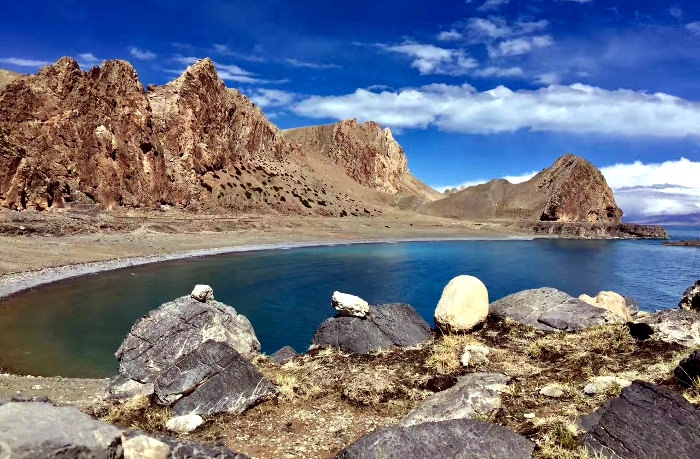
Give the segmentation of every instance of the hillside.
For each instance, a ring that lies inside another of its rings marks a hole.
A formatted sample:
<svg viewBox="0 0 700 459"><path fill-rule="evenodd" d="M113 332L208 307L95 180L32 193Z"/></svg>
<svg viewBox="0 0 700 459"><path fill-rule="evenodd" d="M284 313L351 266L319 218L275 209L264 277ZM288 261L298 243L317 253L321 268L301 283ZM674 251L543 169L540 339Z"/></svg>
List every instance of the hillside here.
<svg viewBox="0 0 700 459"><path fill-rule="evenodd" d="M5 87L11 82L17 78L21 76L21 74L14 72L8 70L0 69L0 92Z"/></svg>
<svg viewBox="0 0 700 459"><path fill-rule="evenodd" d="M610 223L621 222L622 210L617 206L612 192L601 172L585 159L573 155L567 154L526 182L514 184L502 179L493 180L487 183L470 187L433 202L426 203L419 208L419 212L431 215L471 220L511 220Z"/></svg>

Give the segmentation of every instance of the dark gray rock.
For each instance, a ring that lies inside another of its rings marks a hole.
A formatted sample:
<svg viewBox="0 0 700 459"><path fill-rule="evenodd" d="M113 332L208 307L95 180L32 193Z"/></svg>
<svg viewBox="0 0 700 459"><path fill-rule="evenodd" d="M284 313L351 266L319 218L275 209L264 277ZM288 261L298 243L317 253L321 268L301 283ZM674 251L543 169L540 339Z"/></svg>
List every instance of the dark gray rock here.
<svg viewBox="0 0 700 459"><path fill-rule="evenodd" d="M298 355L298 354L292 347L288 346L284 346L284 347L280 349L271 355L270 354L270 359L279 364L282 364L292 359Z"/></svg>
<svg viewBox="0 0 700 459"><path fill-rule="evenodd" d="M628 296L623 296L624 299L628 310L631 316L632 315L633 316L639 312L639 307L638 303L636 299Z"/></svg>
<svg viewBox="0 0 700 459"><path fill-rule="evenodd" d="M680 308L696 312L700 312L700 280L698 280L684 292L684 294L679 304Z"/></svg>
<svg viewBox="0 0 700 459"><path fill-rule="evenodd" d="M150 396L154 391L154 383L143 383L127 378L120 374L110 379L110 380L107 390L107 399L114 400L123 400L132 398L141 395Z"/></svg>
<svg viewBox="0 0 700 459"><path fill-rule="evenodd" d="M153 382L160 372L171 365L177 358L196 349L206 341L211 340L226 342L240 353L247 357L259 353L260 344L248 319L244 316L237 313L233 308L212 299L205 302L198 301L188 295L164 304L136 322L115 355L119 363L119 373L128 378L143 383Z"/></svg>
<svg viewBox="0 0 700 459"><path fill-rule="evenodd" d="M659 311L637 320L634 322L648 324L653 331L652 338L663 341L668 343L677 344L687 347L695 347L700 346L700 314L683 309L666 309L668 310Z"/></svg>
<svg viewBox="0 0 700 459"><path fill-rule="evenodd" d="M112 426L93 419L73 407L58 407L45 403L28 402L24 403L11 402L0 406L0 458L46 458L50 457L107 459L121 457L122 451L120 430Z"/></svg>
<svg viewBox="0 0 700 459"><path fill-rule="evenodd" d="M251 363L228 344L210 340L193 351L180 357L168 368L162 371L155 382L155 395L158 402L167 405L173 404L173 411L179 415L191 414L208 415L225 412L232 413L240 413L277 393L276 387L261 374Z"/></svg>
<svg viewBox="0 0 700 459"><path fill-rule="evenodd" d="M677 377L680 383L687 387L693 387L696 385L700 384L700 350L696 350L681 361L674 371L675 376Z"/></svg>
<svg viewBox="0 0 700 459"><path fill-rule="evenodd" d="M395 345L404 347L418 344L429 338L431 331L430 326L411 306L404 304L387 304L369 308L369 312L365 318L339 316L327 319L317 330L311 343L317 346L329 346L338 347L345 351L356 353L366 353L374 350L385 349Z"/></svg>
<svg viewBox="0 0 700 459"><path fill-rule="evenodd" d="M500 319L510 318L519 323L547 331L556 331L577 332L591 327L615 323L624 323L623 319L604 309L595 307L556 289L547 287L522 291L508 296L489 304L489 314Z"/></svg>
<svg viewBox="0 0 700 459"><path fill-rule="evenodd" d="M467 419L456 419L439 422L429 422L409 427L391 426L382 428L361 438L340 452L336 458L349 459L353 458L364 459L422 459L427 458L494 459L511 459L530 458L534 449L534 444L523 437L497 424Z"/></svg>
<svg viewBox="0 0 700 459"><path fill-rule="evenodd" d="M594 453L610 458L636 459L653 458L695 459L700 457L700 409L692 405L679 393L645 382L636 382L623 389L619 397L610 400L590 415L582 418L579 423L587 431L582 440L585 447Z"/></svg>

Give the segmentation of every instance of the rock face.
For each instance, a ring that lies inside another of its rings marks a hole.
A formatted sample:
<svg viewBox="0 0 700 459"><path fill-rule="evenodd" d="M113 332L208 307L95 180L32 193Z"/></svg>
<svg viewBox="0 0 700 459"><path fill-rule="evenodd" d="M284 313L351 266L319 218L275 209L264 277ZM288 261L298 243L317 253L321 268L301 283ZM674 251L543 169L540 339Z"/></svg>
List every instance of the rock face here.
<svg viewBox="0 0 700 459"><path fill-rule="evenodd" d="M312 341L312 345L338 347L345 351L356 353L366 353L373 350L386 349L392 346L413 346L427 339L430 335L430 327L411 306L404 304L387 304L370 308L369 312L365 318L342 316L330 318L323 322L315 333Z"/></svg>
<svg viewBox="0 0 700 459"><path fill-rule="evenodd" d="M621 221L622 212L617 206L612 192L601 172L585 159L569 154L561 157L549 168L545 169L528 181L514 185L503 179L493 180L487 183L470 187L436 201L425 204L419 208L420 212L440 216L473 220L511 220L612 223Z"/></svg>
<svg viewBox="0 0 700 459"><path fill-rule="evenodd" d="M684 292L684 294L679 304L680 308L692 311L700 312L700 280L698 280Z"/></svg>
<svg viewBox="0 0 700 459"><path fill-rule="evenodd" d="M282 364L292 359L298 355L298 354L293 348L289 346L285 346L274 353L270 355L270 359L279 364Z"/></svg>
<svg viewBox="0 0 700 459"><path fill-rule="evenodd" d="M622 391L620 396L610 400L590 415L581 419L581 425L587 432L583 437L583 444L594 453L611 458L650 458L669 457L690 459L700 457L700 409L687 401L680 394L646 382L635 382Z"/></svg>
<svg viewBox="0 0 700 459"><path fill-rule="evenodd" d="M519 323L547 331L557 331L576 332L594 326L619 323L625 323L624 319L604 309L592 306L563 292L553 288L538 288L519 292L508 296L490 304L489 309L489 314L501 319L508 317Z"/></svg>
<svg viewBox="0 0 700 459"><path fill-rule="evenodd" d="M432 457L470 459L530 458L534 450L534 444L518 434L496 424L464 419L458 419L440 422L430 422L408 427L393 426L381 428L361 438L343 450L336 456L340 459L415 459Z"/></svg>
<svg viewBox="0 0 700 459"><path fill-rule="evenodd" d="M20 77L21 74L3 69L0 69L0 91L1 91L14 80Z"/></svg>
<svg viewBox="0 0 700 459"><path fill-rule="evenodd" d="M596 307L605 309L611 312L626 321L631 321L632 318L627 306L627 302L625 298L615 292L609 291L601 291L594 297L584 294L579 296L579 300L583 301Z"/></svg>
<svg viewBox="0 0 700 459"><path fill-rule="evenodd" d="M446 390L433 394L419 406L408 414L403 423L404 427L424 423L466 418L470 419L478 414L487 413L501 406L500 392L504 390L510 378L504 375L495 373L473 373L460 378L456 385Z"/></svg>
<svg viewBox="0 0 700 459"><path fill-rule="evenodd" d="M451 280L444 289L435 311L434 318L438 328L447 333L454 332L467 332L484 322L489 312L488 292L484 284L478 279L472 276L461 275Z"/></svg>
<svg viewBox="0 0 700 459"><path fill-rule="evenodd" d="M683 385L687 387L694 387L700 383L700 350L696 350L687 357L683 359L675 369L674 374Z"/></svg>
<svg viewBox="0 0 700 459"><path fill-rule="evenodd" d="M344 316L358 317L362 318L366 316L369 311L369 304L364 300L356 296L335 291L333 294L332 299L332 306L337 310L339 315Z"/></svg>
<svg viewBox="0 0 700 459"><path fill-rule="evenodd" d="M700 346L700 314L682 309L669 309L660 311L641 318L635 322L639 324L647 324L653 331L651 338L674 344L678 344L687 347L693 347Z"/></svg>

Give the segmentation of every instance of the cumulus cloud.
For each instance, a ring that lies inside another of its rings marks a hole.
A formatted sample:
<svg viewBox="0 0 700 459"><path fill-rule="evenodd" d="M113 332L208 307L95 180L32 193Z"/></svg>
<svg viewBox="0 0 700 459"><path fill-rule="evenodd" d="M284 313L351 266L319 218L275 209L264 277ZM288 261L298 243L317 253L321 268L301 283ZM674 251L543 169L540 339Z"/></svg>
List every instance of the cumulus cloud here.
<svg viewBox="0 0 700 459"><path fill-rule="evenodd" d="M456 41L462 39L463 37L462 33L459 32L453 29L451 29L446 31L442 31L439 33L437 35L438 40L445 41Z"/></svg>
<svg viewBox="0 0 700 459"><path fill-rule="evenodd" d="M454 185L448 185L434 186L433 188L440 192L455 188L460 190L468 187L477 185L485 183L492 179L478 179L476 180L471 180ZM510 181L508 182L515 184L524 182L530 179L536 175L539 171L534 171L526 173L517 175L504 176L500 178Z"/></svg>
<svg viewBox="0 0 700 459"><path fill-rule="evenodd" d="M102 60L98 58L92 53L82 53L77 55L77 60L80 66L84 68L88 67L92 67L99 64Z"/></svg>
<svg viewBox="0 0 700 459"><path fill-rule="evenodd" d="M149 50L142 50L138 48L134 47L130 47L130 54L137 59L142 60L152 60L156 58L156 54L152 52Z"/></svg>
<svg viewBox="0 0 700 459"><path fill-rule="evenodd" d="M500 9L503 6L508 3L509 3L509 0L486 0L478 9L478 10L483 11L492 11Z"/></svg>
<svg viewBox="0 0 700 459"><path fill-rule="evenodd" d="M263 108L270 107L274 107L287 106L295 100L297 94L281 90L275 89L257 88L248 94L249 98L255 103Z"/></svg>
<svg viewBox="0 0 700 459"><path fill-rule="evenodd" d="M13 65L23 67L40 67L52 64L52 62L40 60L32 59L21 58L11 57L6 58L0 58L0 63Z"/></svg>
<svg viewBox="0 0 700 459"><path fill-rule="evenodd" d="M468 56L464 50L458 49L448 49L439 47L429 44L423 44L407 42L400 45L378 45L383 49L387 51L404 55L413 58L411 67L416 68L421 75L437 74L457 76L466 74L471 70L478 66L478 62L474 59Z"/></svg>
<svg viewBox="0 0 700 459"><path fill-rule="evenodd" d="M253 73L243 69L239 66L234 64L225 64L218 62L214 62L219 78L226 81L231 81L240 83L255 84L280 84L290 81L286 79L276 80L271 80L259 78ZM191 65L202 59L201 58L192 56L175 56L171 60L183 65ZM171 69L166 72L176 74L182 74L185 70Z"/></svg>
<svg viewBox="0 0 700 459"><path fill-rule="evenodd" d="M555 42L550 35L540 35L537 36L517 38L503 41L488 49L490 57L494 58L506 56L516 56L526 54L535 49L550 46Z"/></svg>
<svg viewBox="0 0 700 459"><path fill-rule="evenodd" d="M645 92L622 89L608 90L582 84L565 85L553 85L535 90L511 90L503 86L481 92L466 84L461 86L441 84L391 91L373 92L358 88L354 93L338 96L312 96L294 105L296 114L313 118L331 118L342 119L356 117L363 120L374 120L394 128L423 128L434 126L444 131L477 134L492 134L522 130L638 136L674 137L697 136L700 123L700 104L662 93L649 94Z"/></svg>
<svg viewBox="0 0 700 459"><path fill-rule="evenodd" d="M478 70L473 73L477 76L484 77L502 77L504 78L521 77L525 74L522 68L516 66L510 67L489 66Z"/></svg>

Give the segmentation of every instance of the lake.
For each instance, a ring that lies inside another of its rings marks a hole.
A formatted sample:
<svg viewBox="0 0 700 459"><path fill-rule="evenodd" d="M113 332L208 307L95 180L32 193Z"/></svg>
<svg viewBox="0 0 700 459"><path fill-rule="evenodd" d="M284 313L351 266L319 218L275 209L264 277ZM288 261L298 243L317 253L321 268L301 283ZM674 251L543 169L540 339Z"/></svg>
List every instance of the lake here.
<svg viewBox="0 0 700 459"><path fill-rule="evenodd" d="M601 290L611 290L634 297L645 311L676 307L684 290L700 277L700 248L662 246L660 241L538 239L391 243L347 245L250 252L168 262L102 273L52 284L0 301L0 368L9 372L47 376L102 377L117 374L117 365L114 353L135 321L164 302L189 293L197 282L213 286L216 299L234 307L251 320L264 351L269 354L288 344L301 353L308 348L314 332L324 319L335 314L330 302L334 290L358 295L371 303L404 302L413 305L431 325L433 312L445 284L456 275L467 274L480 278L488 288L491 301L521 290L546 286L554 287L576 296L585 293L594 295ZM700 228L678 227L668 229L673 239L700 238Z"/></svg>

